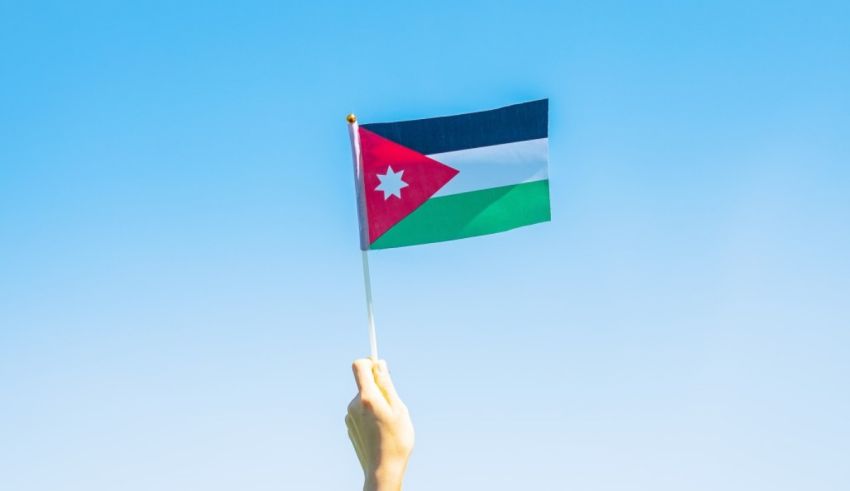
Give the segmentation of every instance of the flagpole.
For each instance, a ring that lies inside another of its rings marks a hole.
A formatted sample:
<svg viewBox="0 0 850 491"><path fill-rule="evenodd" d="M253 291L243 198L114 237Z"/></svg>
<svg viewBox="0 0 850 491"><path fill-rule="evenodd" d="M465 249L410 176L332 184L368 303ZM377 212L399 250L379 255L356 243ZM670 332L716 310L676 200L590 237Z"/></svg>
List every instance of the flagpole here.
<svg viewBox="0 0 850 491"><path fill-rule="evenodd" d="M368 242L366 222L366 212L365 197L363 191L363 181L358 123L355 114L350 114L345 118L349 124L349 134L351 140L358 211L358 217L360 228L361 255L367 311L370 348L370 357L374 360L378 360L378 353L376 333L374 318L369 265L368 258Z"/></svg>
<svg viewBox="0 0 850 491"><path fill-rule="evenodd" d="M361 252L366 298L368 321L371 358L374 360L378 360L378 354L376 334L374 319L371 286L368 258L368 254L365 250Z"/></svg>

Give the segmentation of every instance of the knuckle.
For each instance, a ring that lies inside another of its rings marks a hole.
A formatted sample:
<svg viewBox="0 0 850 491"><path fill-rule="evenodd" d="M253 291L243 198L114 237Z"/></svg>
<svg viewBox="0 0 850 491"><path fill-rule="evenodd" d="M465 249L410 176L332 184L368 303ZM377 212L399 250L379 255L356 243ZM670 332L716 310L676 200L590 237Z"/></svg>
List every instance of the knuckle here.
<svg viewBox="0 0 850 491"><path fill-rule="evenodd" d="M348 416L353 415L357 412L359 406L359 402L356 398L349 403L349 404L347 408Z"/></svg>
<svg viewBox="0 0 850 491"><path fill-rule="evenodd" d="M375 408L376 402L371 396L365 396L367 397L362 397L360 403L362 407L369 410L373 410Z"/></svg>

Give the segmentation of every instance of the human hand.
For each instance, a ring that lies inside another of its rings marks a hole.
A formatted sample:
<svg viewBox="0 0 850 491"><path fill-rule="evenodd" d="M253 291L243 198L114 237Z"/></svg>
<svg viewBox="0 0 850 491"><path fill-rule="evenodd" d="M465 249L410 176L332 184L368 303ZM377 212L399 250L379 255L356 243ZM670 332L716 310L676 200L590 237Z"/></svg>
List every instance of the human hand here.
<svg viewBox="0 0 850 491"><path fill-rule="evenodd" d="M345 419L349 437L353 444L365 476L364 491L399 491L410 454L414 444L414 430L407 408L396 393L385 360L377 361L370 359L359 359L354 361L352 368L359 392L348 406L348 413Z"/></svg>

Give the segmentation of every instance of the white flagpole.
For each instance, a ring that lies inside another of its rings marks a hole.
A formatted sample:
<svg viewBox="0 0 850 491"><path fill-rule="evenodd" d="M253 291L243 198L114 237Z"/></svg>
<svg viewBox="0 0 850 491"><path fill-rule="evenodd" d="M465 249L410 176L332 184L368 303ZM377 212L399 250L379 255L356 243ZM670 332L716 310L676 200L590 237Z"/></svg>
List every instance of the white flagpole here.
<svg viewBox="0 0 850 491"><path fill-rule="evenodd" d="M376 334L373 311L371 288L370 276L368 259L368 255L367 251L362 251L362 260L366 298L369 329L370 352L372 360L378 360L378 354Z"/></svg>
<svg viewBox="0 0 850 491"><path fill-rule="evenodd" d="M349 114L346 119L349 124L349 133L351 141L354 166L355 183L358 208L358 216L360 231L361 253L368 321L370 348L370 355L373 360L378 360L378 354L376 333L374 319L370 275L367 250L368 246L368 229L366 219L366 210L363 181L359 134L357 120L355 114Z"/></svg>

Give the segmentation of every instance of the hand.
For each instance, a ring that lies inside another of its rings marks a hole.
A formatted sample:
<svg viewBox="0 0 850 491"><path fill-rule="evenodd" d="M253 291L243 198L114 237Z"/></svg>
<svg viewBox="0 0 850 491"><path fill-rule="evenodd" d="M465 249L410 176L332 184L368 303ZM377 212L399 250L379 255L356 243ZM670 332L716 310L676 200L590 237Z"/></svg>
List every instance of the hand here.
<svg viewBox="0 0 850 491"><path fill-rule="evenodd" d="M365 475L364 491L400 491L409 456L414 444L414 430L407 408L396 393L385 360L359 359L353 363L353 370L359 393L354 398L348 406L348 413L345 419L349 437L352 442Z"/></svg>

